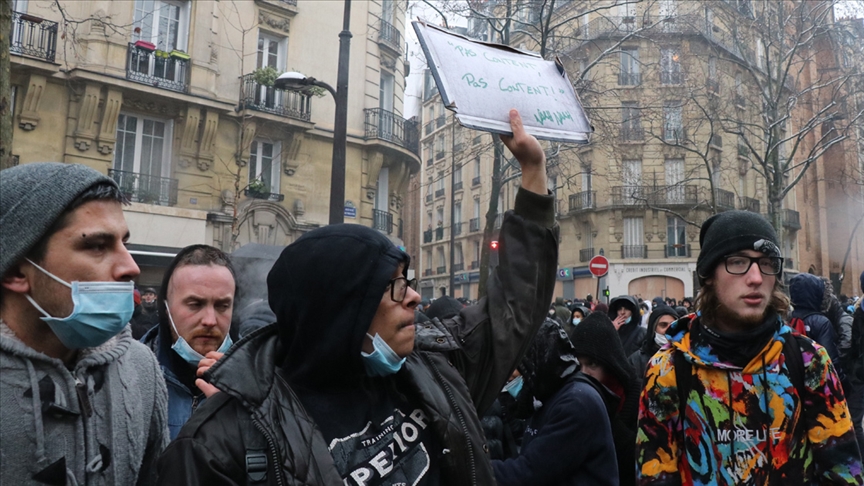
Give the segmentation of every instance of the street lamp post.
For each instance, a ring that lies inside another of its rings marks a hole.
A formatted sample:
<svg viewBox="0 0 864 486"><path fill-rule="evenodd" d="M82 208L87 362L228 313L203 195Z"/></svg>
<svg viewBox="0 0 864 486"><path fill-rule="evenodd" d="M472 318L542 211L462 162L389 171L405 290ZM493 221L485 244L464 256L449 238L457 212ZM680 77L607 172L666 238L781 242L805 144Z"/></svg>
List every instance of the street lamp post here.
<svg viewBox="0 0 864 486"><path fill-rule="evenodd" d="M350 40L352 36L350 29L350 16L351 0L344 0L343 29L339 34L340 42L338 63L337 84L336 89L326 83L296 72L290 72L284 73L277 78L274 85L277 89L284 89L295 90L310 86L317 86L325 89L333 96L335 104L334 134L332 160L329 217L329 224L344 223L345 185L346 167L347 121L347 106L350 52Z"/></svg>

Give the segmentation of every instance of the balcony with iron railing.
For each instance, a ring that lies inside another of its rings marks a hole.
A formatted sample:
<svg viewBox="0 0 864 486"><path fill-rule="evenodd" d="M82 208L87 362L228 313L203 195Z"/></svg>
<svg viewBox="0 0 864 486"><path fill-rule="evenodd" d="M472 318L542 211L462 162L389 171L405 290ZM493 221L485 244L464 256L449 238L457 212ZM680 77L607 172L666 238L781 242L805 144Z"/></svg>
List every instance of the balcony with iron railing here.
<svg viewBox="0 0 864 486"><path fill-rule="evenodd" d="M481 177L479 176L475 176L477 177L472 178L472 187L480 185L481 179Z"/></svg>
<svg viewBox="0 0 864 486"><path fill-rule="evenodd" d="M706 79L706 87L709 92L715 93L719 93L720 89L720 84L718 80L710 78Z"/></svg>
<svg viewBox="0 0 864 486"><path fill-rule="evenodd" d="M714 194L717 207L714 209L721 210L730 210L735 208L735 197L734 193L726 190L720 189L715 189Z"/></svg>
<svg viewBox="0 0 864 486"><path fill-rule="evenodd" d="M460 263L454 263L453 266L453 271L456 272L464 271L464 262Z"/></svg>
<svg viewBox="0 0 864 486"><path fill-rule="evenodd" d="M645 186L614 186L611 188L612 204L616 206L641 205L646 203L647 201L645 197Z"/></svg>
<svg viewBox="0 0 864 486"><path fill-rule="evenodd" d="M472 270L477 269L479 269L479 261L475 260L470 262L470 267L468 267Z"/></svg>
<svg viewBox="0 0 864 486"><path fill-rule="evenodd" d="M621 142L640 142L644 141L644 130L638 127L622 126L620 130L619 138Z"/></svg>
<svg viewBox="0 0 864 486"><path fill-rule="evenodd" d="M709 144L713 147L714 147L718 149L722 149L723 144L723 140L721 135L717 134L712 134L712 135L709 140Z"/></svg>
<svg viewBox="0 0 864 486"><path fill-rule="evenodd" d="M569 196L569 211L574 212L597 208L596 207L596 191L583 191Z"/></svg>
<svg viewBox="0 0 864 486"><path fill-rule="evenodd" d="M108 174L118 185L121 192L129 201L146 204L166 206L176 206L178 199L178 179L160 177L128 171L109 169Z"/></svg>
<svg viewBox="0 0 864 486"><path fill-rule="evenodd" d="M431 203L433 200L433 196L430 192L430 194L426 194L425 198L425 202L427 203Z"/></svg>
<svg viewBox="0 0 864 486"><path fill-rule="evenodd" d="M295 91L282 90L271 86L266 86L259 83L254 79L254 75L250 73L242 77L243 88L240 103L242 108L283 116L307 122L311 121L311 95Z"/></svg>
<svg viewBox="0 0 864 486"><path fill-rule="evenodd" d="M687 244L673 244L665 246L665 256L668 258L689 258L692 256L691 249L691 245Z"/></svg>
<svg viewBox="0 0 864 486"><path fill-rule="evenodd" d="M379 45L383 46L400 55L402 51L402 39L401 34L395 26L385 20L381 20L379 24L379 30L378 41Z"/></svg>
<svg viewBox="0 0 864 486"><path fill-rule="evenodd" d="M760 202L758 199L747 197L739 197L739 209L756 213L760 213Z"/></svg>
<svg viewBox="0 0 864 486"><path fill-rule="evenodd" d="M433 270L430 268L424 269L423 276L426 277L434 275Z"/></svg>
<svg viewBox="0 0 864 486"><path fill-rule="evenodd" d="M12 23L10 33L10 53L44 60L50 62L55 62L58 23L24 13L12 11Z"/></svg>
<svg viewBox="0 0 864 486"><path fill-rule="evenodd" d="M622 245L622 259L642 259L647 258L647 245Z"/></svg>
<svg viewBox="0 0 864 486"><path fill-rule="evenodd" d="M445 193L445 189L437 189L434 194L436 199L440 197L443 197Z"/></svg>
<svg viewBox="0 0 864 486"><path fill-rule="evenodd" d="M442 240L444 237L444 228L440 226L435 229L435 240L438 241Z"/></svg>
<svg viewBox="0 0 864 486"><path fill-rule="evenodd" d="M458 181L453 184L455 192L463 189L463 183L462 181Z"/></svg>
<svg viewBox="0 0 864 486"><path fill-rule="evenodd" d="M648 203L655 206L694 206L698 204L698 186L694 185L680 185L648 186L645 190Z"/></svg>
<svg viewBox="0 0 864 486"><path fill-rule="evenodd" d="M434 231L430 229L429 230L425 230L423 233L423 243L431 243L433 240L433 235Z"/></svg>
<svg viewBox="0 0 864 486"><path fill-rule="evenodd" d="M473 218L469 220L469 232L476 232L480 230L480 218Z"/></svg>
<svg viewBox="0 0 864 486"><path fill-rule="evenodd" d="M579 254L579 262L587 262L591 260L594 256L595 252L594 248L583 248L585 249L580 249Z"/></svg>
<svg viewBox="0 0 864 486"><path fill-rule="evenodd" d="M178 92L187 93L189 87L188 82L190 61L187 54L176 51L168 52L157 50L153 44L143 41L128 44L126 70L126 78L134 82Z"/></svg>
<svg viewBox="0 0 864 486"><path fill-rule="evenodd" d="M255 199L267 200L271 201L278 202L284 201L285 195L280 193L275 193L269 192L269 189L258 189L251 187L247 187L243 192L244 195L250 198Z"/></svg>
<svg viewBox="0 0 864 486"><path fill-rule="evenodd" d="M436 273L439 275L446 273L446 266L438 266L436 269Z"/></svg>
<svg viewBox="0 0 864 486"><path fill-rule="evenodd" d="M373 209L373 229L380 231L387 234L392 234L393 228L393 221L392 214L388 211L383 210Z"/></svg>
<svg viewBox="0 0 864 486"><path fill-rule="evenodd" d="M660 76L660 83L663 85L679 85L683 83L684 77L683 72L676 70L674 71L661 71Z"/></svg>
<svg viewBox="0 0 864 486"><path fill-rule="evenodd" d="M453 237L454 236L460 236L462 233L463 223L459 222L456 222L452 224Z"/></svg>
<svg viewBox="0 0 864 486"><path fill-rule="evenodd" d="M781 209L781 222L784 227L791 229L797 230L801 229L800 216L799 212L795 210L791 209Z"/></svg>
<svg viewBox="0 0 864 486"><path fill-rule="evenodd" d="M431 134L434 129L434 120L432 121L426 122L423 126L423 130L424 136Z"/></svg>
<svg viewBox="0 0 864 486"><path fill-rule="evenodd" d="M419 157L420 153L419 130L416 122L402 118L401 116L391 111L380 108L370 108L364 109L365 119L365 139L378 139L393 143L410 151Z"/></svg>

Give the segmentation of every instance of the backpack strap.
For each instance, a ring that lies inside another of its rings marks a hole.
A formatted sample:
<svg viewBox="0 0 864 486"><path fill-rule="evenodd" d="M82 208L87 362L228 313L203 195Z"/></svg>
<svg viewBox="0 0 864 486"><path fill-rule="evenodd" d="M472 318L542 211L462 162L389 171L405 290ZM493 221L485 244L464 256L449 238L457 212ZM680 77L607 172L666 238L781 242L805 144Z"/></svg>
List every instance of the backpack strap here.
<svg viewBox="0 0 864 486"><path fill-rule="evenodd" d="M799 341L802 337L791 334L784 337L783 352L786 366L789 372L790 380L795 388L798 395L799 420L794 423L792 431L793 437L799 438L799 431L803 422L805 388L804 383L804 365L802 356L801 345Z"/></svg>
<svg viewBox="0 0 864 486"><path fill-rule="evenodd" d="M243 436L242 439L245 446L245 465L247 476L248 484L262 484L267 481L268 465L268 445L263 434L258 428L254 426L254 421L250 419L249 421L244 421L243 426L239 427Z"/></svg>
<svg viewBox="0 0 864 486"><path fill-rule="evenodd" d="M692 371L692 365L684 356L683 352L679 350L674 350L672 354L676 380L676 385L679 403L678 412L678 423L681 435L681 453L683 458L685 447L686 436L684 432L685 415L687 408L687 401L689 397L691 389Z"/></svg>

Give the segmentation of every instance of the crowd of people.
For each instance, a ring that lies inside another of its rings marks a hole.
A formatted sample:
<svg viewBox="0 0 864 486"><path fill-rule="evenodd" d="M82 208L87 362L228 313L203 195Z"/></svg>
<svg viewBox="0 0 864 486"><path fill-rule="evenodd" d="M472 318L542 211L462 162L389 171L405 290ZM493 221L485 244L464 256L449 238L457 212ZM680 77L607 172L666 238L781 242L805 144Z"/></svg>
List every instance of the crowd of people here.
<svg viewBox="0 0 864 486"><path fill-rule="evenodd" d="M186 247L173 258L158 288L134 288L139 269L125 246L130 236L122 208L125 199L114 181L83 165L57 163L25 164L0 173L0 370L0 484L162 484L447 485L864 484L860 447L864 388L864 311L860 302L836 296L830 281L802 273L792 278L786 295L777 235L764 217L734 210L712 216L702 225L697 271L701 290L695 298L644 300L624 294L609 301L553 299L557 271L559 231L547 185L545 156L537 140L524 132L518 112L509 113L514 136L501 138L521 166L521 179L513 210L506 213L500 230L498 264L491 269L485 296L474 303L445 296L423 302L409 273L410 257L379 232L359 225L331 225L308 232L283 250L267 276L267 292L235 312L238 278L230 256L207 244Z"/></svg>

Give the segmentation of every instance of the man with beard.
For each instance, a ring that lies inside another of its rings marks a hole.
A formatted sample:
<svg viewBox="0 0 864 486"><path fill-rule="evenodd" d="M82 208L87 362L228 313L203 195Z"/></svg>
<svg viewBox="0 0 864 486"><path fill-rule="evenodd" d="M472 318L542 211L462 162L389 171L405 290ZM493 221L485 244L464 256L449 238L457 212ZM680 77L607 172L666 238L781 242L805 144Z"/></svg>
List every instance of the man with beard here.
<svg viewBox="0 0 864 486"><path fill-rule="evenodd" d="M505 214L499 236L499 264L489 276L486 296L453 318L435 319L415 327L414 310L420 301L415 279L407 279L410 257L379 231L353 224L331 225L308 232L284 250L268 275L268 299L278 321L245 337L203 375L206 380L221 391L206 400L159 460L159 477L161 485L223 484L390 485L491 485L495 480L479 415L486 411L531 343L551 301L557 270L558 229L554 215L554 198L547 189L545 155L537 139L525 133L518 112L510 110L512 137L501 137L521 166L521 183L512 210Z"/></svg>
<svg viewBox="0 0 864 486"><path fill-rule="evenodd" d="M134 339L140 339L151 329L159 323L159 315L156 302L157 296L156 289L149 287L144 289L141 295L141 302L139 308L133 317L130 323L132 330L132 335Z"/></svg>
<svg viewBox="0 0 864 486"><path fill-rule="evenodd" d="M162 308L158 325L150 330L142 340L156 355L163 373L168 390L168 423L171 440L175 438L194 411L206 398L205 393L213 390L204 382L196 382L199 363L207 367L220 358L233 342L229 333L236 287L234 270L226 254L216 248L206 245L192 245L181 250L170 263L163 277L160 294L156 301L158 306Z"/></svg>
<svg viewBox="0 0 864 486"><path fill-rule="evenodd" d="M637 471L640 484L751 485L776 484L864 484L861 461L842 388L825 349L806 337L796 337L783 320L790 302L782 291L782 259L775 230L761 215L743 211L728 211L709 218L701 228L697 272L702 288L695 302L697 314L677 320L666 333L670 343L650 359L640 405L637 441Z"/></svg>

